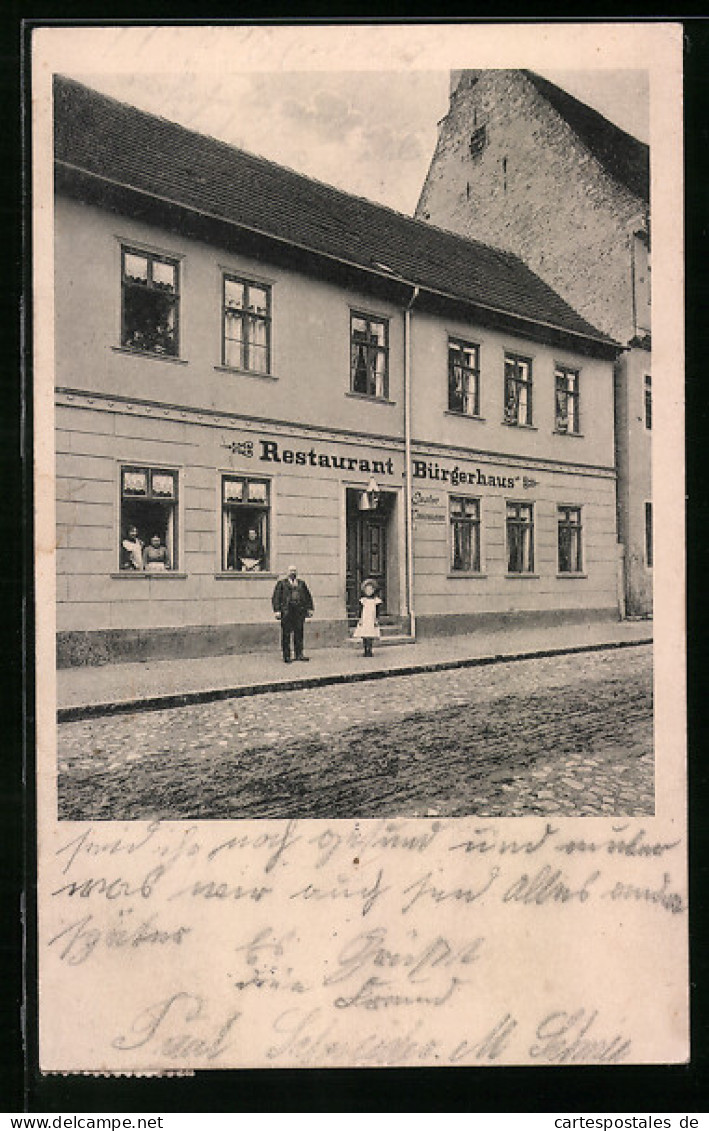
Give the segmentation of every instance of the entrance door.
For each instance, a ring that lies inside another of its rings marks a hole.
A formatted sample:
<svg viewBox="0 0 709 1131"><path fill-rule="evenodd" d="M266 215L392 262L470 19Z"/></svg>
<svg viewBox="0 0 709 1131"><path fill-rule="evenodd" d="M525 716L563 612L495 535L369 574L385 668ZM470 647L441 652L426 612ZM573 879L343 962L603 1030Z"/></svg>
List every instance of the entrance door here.
<svg viewBox="0 0 709 1131"><path fill-rule="evenodd" d="M358 617L360 612L361 585L366 578L371 578L378 584L378 594L382 601L380 612L386 612L387 587L386 568L387 555L386 534L387 520L385 514L361 512L348 506L347 523L347 608L349 617Z"/></svg>

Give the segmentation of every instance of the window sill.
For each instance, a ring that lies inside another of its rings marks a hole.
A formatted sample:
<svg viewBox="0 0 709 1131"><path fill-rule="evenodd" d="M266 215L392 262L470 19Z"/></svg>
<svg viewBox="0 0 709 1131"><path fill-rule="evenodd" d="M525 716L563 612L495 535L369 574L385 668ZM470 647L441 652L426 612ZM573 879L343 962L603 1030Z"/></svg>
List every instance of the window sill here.
<svg viewBox="0 0 709 1131"><path fill-rule="evenodd" d="M485 418L479 415L469 414L448 409L449 410L444 410L444 415L456 418L481 422L485 422Z"/></svg>
<svg viewBox="0 0 709 1131"><path fill-rule="evenodd" d="M260 379L270 381L277 381L278 377L269 373L262 373L255 371L246 370L241 368L219 364L214 366L215 371L230 373L237 375Z"/></svg>
<svg viewBox="0 0 709 1131"><path fill-rule="evenodd" d="M395 406L397 402L387 398L374 396L350 391L346 391L345 396L359 400L384 405Z"/></svg>
<svg viewBox="0 0 709 1131"><path fill-rule="evenodd" d="M151 360L162 361L168 362L174 364L184 365L188 364L187 359L179 357L131 348L123 346L114 346L110 348L115 352Z"/></svg>
<svg viewBox="0 0 709 1131"><path fill-rule="evenodd" d="M447 579L487 579L488 575L487 573L471 571L461 571L450 571L447 575Z"/></svg>
<svg viewBox="0 0 709 1131"><path fill-rule="evenodd" d="M508 579L539 579L540 577L539 573L517 572L506 572L504 576Z"/></svg>
<svg viewBox="0 0 709 1131"><path fill-rule="evenodd" d="M556 573L557 579L588 579L588 574L584 572L566 571Z"/></svg>
<svg viewBox="0 0 709 1131"><path fill-rule="evenodd" d="M109 575L113 579L157 579L161 580L166 579L183 579L187 578L188 574L180 571L166 570L121 570L123 571L113 572Z"/></svg>
<svg viewBox="0 0 709 1131"><path fill-rule="evenodd" d="M578 438L584 438L584 434L579 432L575 432L556 428L553 430L553 434L557 435L573 437Z"/></svg>
<svg viewBox="0 0 709 1131"><path fill-rule="evenodd" d="M268 571L249 571L228 570L224 571L219 571L215 572L214 576L216 580L240 579L256 580L260 579L273 580L277 579L279 575L276 573Z"/></svg>
<svg viewBox="0 0 709 1131"><path fill-rule="evenodd" d="M501 422L502 425L508 427L533 431L538 431L538 427L530 424L508 421L503 419Z"/></svg>

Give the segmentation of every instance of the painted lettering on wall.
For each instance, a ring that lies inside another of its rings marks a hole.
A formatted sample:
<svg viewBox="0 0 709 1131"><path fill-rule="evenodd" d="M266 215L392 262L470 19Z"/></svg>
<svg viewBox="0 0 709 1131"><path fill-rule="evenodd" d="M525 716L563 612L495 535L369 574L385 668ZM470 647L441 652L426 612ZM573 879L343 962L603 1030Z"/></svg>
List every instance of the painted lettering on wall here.
<svg viewBox="0 0 709 1131"><path fill-rule="evenodd" d="M396 474L392 457L378 458L345 456L321 451L314 447L300 449L285 447L275 440L259 438L257 450L252 441L236 441L224 442L222 446L234 453L252 459L257 453L260 462L356 472L376 476L392 476ZM513 489L520 486L527 489L537 486L537 480L527 475L502 475L482 470L479 466L466 471L457 464L451 468L444 466L433 460L412 459L412 479L417 480L436 481L448 484L454 488L462 485L503 489ZM430 505L440 505L439 499L433 496L424 497L420 491L414 495L414 504L424 502Z"/></svg>
<svg viewBox="0 0 709 1131"><path fill-rule="evenodd" d="M414 459L412 463L412 473L414 479L425 479L446 482L455 487L459 485L484 486L511 489L520 483L521 476L498 475L484 472L479 468L466 472L456 465L451 469L440 466L438 462Z"/></svg>
<svg viewBox="0 0 709 1131"><path fill-rule="evenodd" d="M353 471L376 475L395 475L392 457L382 460L341 456L318 452L314 447L307 450L298 450L281 447L276 440L260 440L260 460L271 463L278 463Z"/></svg>

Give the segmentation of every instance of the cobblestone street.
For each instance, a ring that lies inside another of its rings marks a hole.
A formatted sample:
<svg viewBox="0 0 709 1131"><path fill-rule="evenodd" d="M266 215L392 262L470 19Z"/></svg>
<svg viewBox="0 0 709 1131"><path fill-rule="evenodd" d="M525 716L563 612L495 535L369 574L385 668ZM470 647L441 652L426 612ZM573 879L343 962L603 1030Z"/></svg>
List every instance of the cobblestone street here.
<svg viewBox="0 0 709 1131"><path fill-rule="evenodd" d="M645 815L654 813L651 645L634 648L534 659L287 692L279 692L190 706L59 724L59 816L72 819L315 817L582 815Z"/></svg>

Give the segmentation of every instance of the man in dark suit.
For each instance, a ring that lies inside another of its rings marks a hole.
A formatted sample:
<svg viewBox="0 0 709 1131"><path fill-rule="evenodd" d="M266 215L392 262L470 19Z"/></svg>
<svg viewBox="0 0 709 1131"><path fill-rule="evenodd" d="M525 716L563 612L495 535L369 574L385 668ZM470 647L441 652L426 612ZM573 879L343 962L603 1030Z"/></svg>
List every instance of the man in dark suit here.
<svg viewBox="0 0 709 1131"><path fill-rule="evenodd" d="M314 608L312 597L306 583L297 577L297 569L295 565L289 565L287 577L278 581L273 592L272 605L276 618L280 619L282 648L284 662L291 663L291 636L292 636L296 660L305 662L309 659L303 655L304 620L312 615Z"/></svg>

